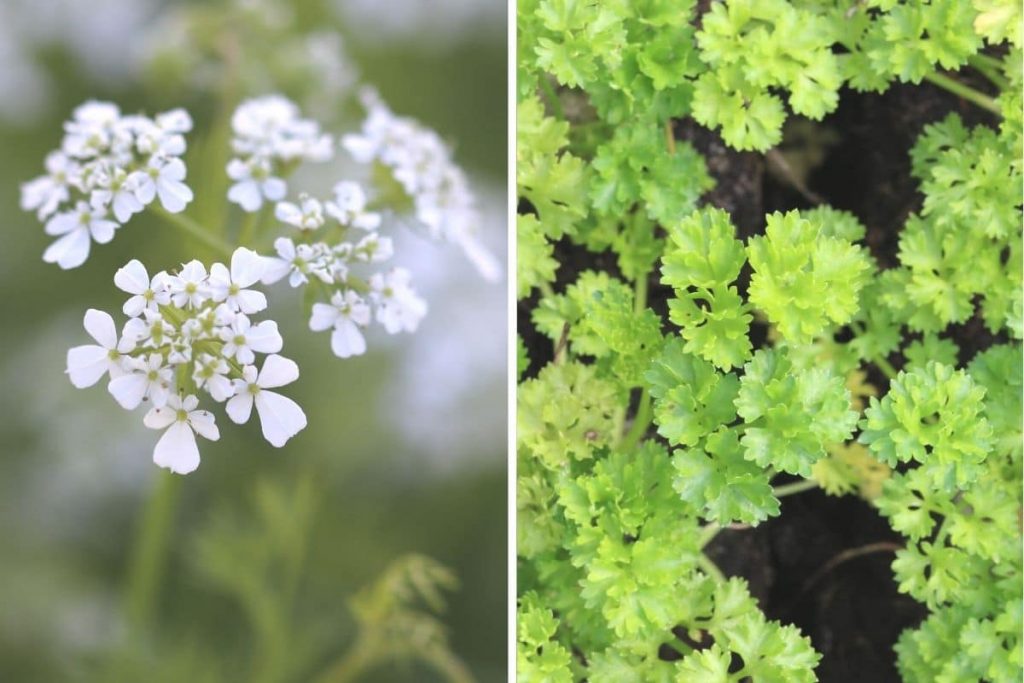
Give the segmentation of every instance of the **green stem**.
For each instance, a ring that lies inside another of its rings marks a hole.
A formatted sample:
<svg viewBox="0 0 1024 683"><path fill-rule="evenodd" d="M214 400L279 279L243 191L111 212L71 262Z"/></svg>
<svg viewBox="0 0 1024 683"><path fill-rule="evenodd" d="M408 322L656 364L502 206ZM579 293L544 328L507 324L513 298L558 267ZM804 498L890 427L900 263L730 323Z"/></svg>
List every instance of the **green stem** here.
<svg viewBox="0 0 1024 683"><path fill-rule="evenodd" d="M722 528L719 524L712 522L701 528L701 533L699 539L699 548L703 549L705 547L713 540L722 529Z"/></svg>
<svg viewBox="0 0 1024 683"><path fill-rule="evenodd" d="M636 415L628 433L623 438L618 447L624 452L630 451L637 446L645 434L653 419L653 413L651 397L647 389L643 389L641 395Z"/></svg>
<svg viewBox="0 0 1024 683"><path fill-rule="evenodd" d="M542 76L539 80L543 92L557 118L564 121L565 117L564 111L560 99L549 80L546 76Z"/></svg>
<svg viewBox="0 0 1024 683"><path fill-rule="evenodd" d="M780 498L813 489L819 486L818 482L809 479L773 487L773 494L776 498Z"/></svg>
<svg viewBox="0 0 1024 683"><path fill-rule="evenodd" d="M315 683L349 683L356 680L359 676L372 667L377 658L376 647L365 639L360 639L336 661L329 666L327 670L315 679Z"/></svg>
<svg viewBox="0 0 1024 683"><path fill-rule="evenodd" d="M177 213L171 213L160 207L155 207L154 212L170 224L189 235L199 240L222 256L231 257L233 250L230 245L211 234L200 224L185 215Z"/></svg>
<svg viewBox="0 0 1024 683"><path fill-rule="evenodd" d="M145 630L150 624L155 609L172 534L174 517L180 489L180 477L161 469L157 476L155 487L148 500L138 529L129 567L125 608L128 622L134 629Z"/></svg>
<svg viewBox="0 0 1024 683"><path fill-rule="evenodd" d="M984 55L974 55L969 58L968 63L997 87L1001 90L1007 90L1010 86L1009 81L1001 74L1002 66L999 62Z"/></svg>
<svg viewBox="0 0 1024 683"><path fill-rule="evenodd" d="M719 568L705 554L700 554L698 558L698 565L703 571L718 582L723 583L727 580L725 576Z"/></svg>
<svg viewBox="0 0 1024 683"><path fill-rule="evenodd" d="M879 357L872 360L877 368L883 372L890 380L895 379L898 373L892 364L884 357Z"/></svg>
<svg viewBox="0 0 1024 683"><path fill-rule="evenodd" d="M643 312L647 306L648 290L648 272L642 276L638 277L634 285L634 296L635 312L639 314Z"/></svg>
<svg viewBox="0 0 1024 683"><path fill-rule="evenodd" d="M925 80L981 107L999 116L1002 115L1001 109L994 99L981 93L974 89L938 72L933 72L924 76Z"/></svg>

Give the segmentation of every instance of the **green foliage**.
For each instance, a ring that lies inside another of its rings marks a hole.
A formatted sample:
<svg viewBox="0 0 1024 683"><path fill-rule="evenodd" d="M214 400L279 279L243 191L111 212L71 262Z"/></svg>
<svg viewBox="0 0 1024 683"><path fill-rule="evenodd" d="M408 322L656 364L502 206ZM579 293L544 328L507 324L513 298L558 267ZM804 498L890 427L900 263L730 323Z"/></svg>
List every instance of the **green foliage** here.
<svg viewBox="0 0 1024 683"><path fill-rule="evenodd" d="M668 229L673 248L667 248L662 263L662 282L674 288L676 297L669 302L671 321L681 327L686 343L683 350L697 355L726 371L742 364L750 357L749 324L752 318L748 307L740 298L734 283L746 261L743 246L734 236L735 231L727 214L722 210L696 211L682 222Z"/></svg>
<svg viewBox="0 0 1024 683"><path fill-rule="evenodd" d="M814 681L819 656L795 628L766 620L740 579L723 577L703 550L722 526L756 524L781 513L780 497L817 483L830 495L857 494L872 502L908 542L892 566L899 588L927 605L933 615L896 643L901 673L909 681L1011 680L1020 676L1021 358L1017 340L992 346L959 368L972 343L960 325L984 324L1000 342L1022 337L1020 53L1000 59L978 53L986 43L1019 42L1019 8L994 0L873 0L854 4L814 0L714 0L707 8L665 0L523 0L518 8L520 132L517 157L528 161L519 178L520 298L533 300L530 323L551 345L550 363L520 380L518 445L519 643L520 681L627 683ZM879 229L829 205L766 215L763 229L741 241L726 210L700 204L713 183L695 146L694 122L716 131L734 149L763 151L778 144L788 115L819 119L836 109L842 86L869 92L926 80L1005 118L999 128L966 128L955 115L924 128L910 156L925 201L898 234L898 264L885 252L877 264L862 241L880 245ZM939 71L967 66L1002 91L994 99ZM772 486L779 474L805 478L793 487ZM665 648L679 652L679 660L666 662Z"/></svg>
<svg viewBox="0 0 1024 683"><path fill-rule="evenodd" d="M797 344L803 344L824 333L830 325L841 325L850 321L858 309L859 295L873 268L865 250L838 236L831 236L821 222L803 217L797 210L783 214L775 213L768 215L765 235L752 238L748 245L750 263L754 271L750 285L750 302L763 311L787 341Z"/></svg>

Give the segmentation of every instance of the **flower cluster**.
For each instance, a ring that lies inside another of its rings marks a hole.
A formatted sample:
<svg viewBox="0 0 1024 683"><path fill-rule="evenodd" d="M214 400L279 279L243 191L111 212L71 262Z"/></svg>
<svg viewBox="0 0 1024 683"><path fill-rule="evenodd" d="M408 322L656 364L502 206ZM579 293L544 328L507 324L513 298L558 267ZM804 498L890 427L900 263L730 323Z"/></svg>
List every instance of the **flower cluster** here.
<svg viewBox="0 0 1024 683"><path fill-rule="evenodd" d="M65 133L60 149L50 153L45 162L47 174L21 185L21 206L23 210L35 211L49 235L60 237L44 251L44 260L66 269L77 267L87 259L92 241L103 244L111 240L116 230L157 198L165 210L174 213L182 211L193 198L193 193L185 183L186 169L180 157L186 150L184 134L192 129L192 120L186 111L177 109L160 114L153 119L140 115L123 115L115 104L89 101L75 109L72 120L65 123Z"/></svg>
<svg viewBox="0 0 1024 683"><path fill-rule="evenodd" d="M333 330L331 348L338 357L345 358L362 354L367 350L362 331L374 318L391 334L414 331L427 311L427 305L410 286L411 274L402 267L374 273L366 280L351 272L353 266L379 264L392 258L394 251L392 239L375 232L382 222L380 214L367 209L365 192L357 183L342 181L335 185L333 199L323 202L304 194L297 204L278 202L275 213L279 220L298 229L297 242L288 237L279 237L273 244L278 255L266 258L266 268L262 279L265 285L287 278L291 287L310 286L321 291L330 303L314 303L309 324L313 331Z"/></svg>
<svg viewBox="0 0 1024 683"><path fill-rule="evenodd" d="M272 390L295 381L300 373L295 362L277 355L284 343L273 320L253 323L249 316L267 308L266 296L250 288L264 276L267 261L251 250L240 248L233 253L229 267L217 262L208 270L197 260L184 264L177 273L160 272L150 277L144 265L135 259L117 271L114 280L117 287L131 295L122 308L128 319L119 337L111 315L91 308L85 315L84 327L97 344L73 347L67 354L67 372L72 383L79 388L89 387L109 375L108 390L121 407L131 411L144 404L150 407L143 420L148 428L165 430L154 449L154 463L182 475L197 469L200 459L195 434L216 441L220 436L213 414L199 407L199 392L206 392L216 403L224 403L227 416L238 425L247 422L255 405L265 439L278 448L307 425L304 412L294 401ZM256 354L267 354L258 370Z"/></svg>
<svg viewBox="0 0 1024 683"><path fill-rule="evenodd" d="M357 162L368 164L377 163L389 169L393 178L412 202L415 221L424 226L431 237L459 245L484 277L494 282L500 275L500 267L494 259L479 243L476 235L479 223L479 215L464 172L453 162L449 148L435 131L425 128L413 119L395 116L373 91L366 91L363 98L368 114L360 132L343 136L342 144Z"/></svg>
<svg viewBox="0 0 1024 683"><path fill-rule="evenodd" d="M324 162L334 157L334 142L332 136L321 132L319 124L312 120L301 118L298 106L281 95L270 95L243 102L234 112L231 122L233 132L232 149L237 156L227 164L227 173L234 183L229 190L228 199L250 213L260 210L265 200L276 201L283 199L287 192L287 185L282 177L288 166L303 161Z"/></svg>

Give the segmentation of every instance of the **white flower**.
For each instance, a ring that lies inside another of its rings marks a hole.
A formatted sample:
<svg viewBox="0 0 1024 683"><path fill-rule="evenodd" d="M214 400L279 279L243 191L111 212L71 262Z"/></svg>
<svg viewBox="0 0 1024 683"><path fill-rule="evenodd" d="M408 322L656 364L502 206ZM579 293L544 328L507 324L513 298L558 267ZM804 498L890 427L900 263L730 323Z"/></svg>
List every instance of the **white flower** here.
<svg viewBox="0 0 1024 683"><path fill-rule="evenodd" d="M193 260L183 266L178 275L169 277L167 283L172 302L177 308L183 308L187 305L196 308L202 305L207 299L209 295L207 284L207 273L204 265L197 260Z"/></svg>
<svg viewBox="0 0 1024 683"><path fill-rule="evenodd" d="M267 300L262 292L246 289L259 281L263 274L265 266L265 260L255 252L240 246L232 255L230 273L224 264L216 263L212 265L208 282L208 286L212 299L216 302L224 302L232 309L247 314L259 312L267 307Z"/></svg>
<svg viewBox="0 0 1024 683"><path fill-rule="evenodd" d="M303 244L295 245L290 238L277 238L274 243L278 257L262 257L265 269L261 280L262 284L273 284L288 275L290 287L296 287L308 283L308 276L313 276L328 284L334 282L334 273L330 257L331 250L322 243L316 243L312 245Z"/></svg>
<svg viewBox="0 0 1024 683"><path fill-rule="evenodd" d="M114 283L119 289L133 295L123 304L123 313L133 318L141 314L143 310L157 311L159 306L168 304L171 299L171 295L167 288L167 276L163 272L156 274L151 281L145 267L138 259L134 259L114 273Z"/></svg>
<svg viewBox="0 0 1024 683"><path fill-rule="evenodd" d="M219 440L219 433L213 414L205 410L196 410L199 401L193 394L182 399L178 396L171 394L165 406L152 408L144 418L144 424L151 429L167 429L154 448L153 460L157 465L178 474L186 474L195 470L200 462L200 456L195 436L195 432L211 441Z"/></svg>
<svg viewBox="0 0 1024 683"><path fill-rule="evenodd" d="M108 390L118 403L127 410L133 410L144 400L149 399L154 407L162 407L167 403L174 378L172 369L165 365L163 356L158 353L152 353L146 358L129 359L129 372L111 380L108 385Z"/></svg>
<svg viewBox="0 0 1024 683"><path fill-rule="evenodd" d="M357 182L343 181L336 184L333 189L335 196L334 201L328 201L325 206L327 212L343 225L354 227L365 230L375 230L381 225L381 214L366 211L366 196L361 186Z"/></svg>
<svg viewBox="0 0 1024 683"><path fill-rule="evenodd" d="M84 326L89 335L99 344L77 346L70 349L67 354L67 373L72 384L77 388L84 388L94 385L105 374L109 373L112 379L124 374L122 354L118 346L117 334L112 317L105 312L89 308L84 317Z"/></svg>
<svg viewBox="0 0 1024 683"><path fill-rule="evenodd" d="M378 273L372 276L370 283L373 299L376 305L376 318L391 335L403 331L414 332L427 311L427 305L409 285L411 274L403 268L395 268L385 274Z"/></svg>
<svg viewBox="0 0 1024 683"><path fill-rule="evenodd" d="M225 343L221 353L228 358L235 357L239 363L244 365L251 364L255 358L254 352L265 353L276 353L282 349L283 341L278 331L276 322L268 320L253 326L247 317L239 314L230 326L221 330L220 337Z"/></svg>
<svg viewBox="0 0 1024 683"><path fill-rule="evenodd" d="M312 312L309 324L311 331L321 331L333 328L330 347L336 356L343 358L364 354L366 350L366 343L360 328L369 324L371 316L371 309L356 292L349 290L344 293L336 292L331 296L331 304L315 303L312 308Z"/></svg>
<svg viewBox="0 0 1024 683"><path fill-rule="evenodd" d="M183 162L177 158L165 159L159 156L153 156L144 172L139 174L138 187L136 191L136 196L142 204L147 205L153 201L154 196L158 196L162 205L168 212L175 213L183 211L194 195L189 187L182 182L186 176L186 168Z"/></svg>
<svg viewBox="0 0 1024 683"><path fill-rule="evenodd" d="M44 251L43 260L48 263L57 263L62 269L69 269L82 265L88 256L92 239L101 244L108 243L113 237L118 224L105 218L105 212L91 208L86 202L79 202L74 210L55 215L45 226L45 232L50 235L63 235Z"/></svg>
<svg viewBox="0 0 1024 683"><path fill-rule="evenodd" d="M136 172L129 175L120 169L115 169L114 176L109 188L93 190L89 201L94 207L111 208L117 221L123 224L129 220L133 214L140 212L144 209L144 205L136 195L144 174Z"/></svg>
<svg viewBox="0 0 1024 683"><path fill-rule="evenodd" d="M228 200L237 204L244 210L248 212L254 212L260 209L265 198L271 201L277 201L283 199L287 191L287 185L283 180L272 175L270 163L266 158L254 158L247 162L237 159L232 159L227 166L227 172L230 178L236 181L228 190Z"/></svg>
<svg viewBox="0 0 1024 683"><path fill-rule="evenodd" d="M387 237L382 237L376 233L372 233L363 237L354 247L353 254L357 260L370 263L378 263L391 259L394 253L393 241Z"/></svg>
<svg viewBox="0 0 1024 683"><path fill-rule="evenodd" d="M43 220L54 213L61 204L69 199L69 178L77 172L77 164L60 151L53 151L46 158L45 165L47 174L21 185L21 194L20 205L22 210L36 210L38 219Z"/></svg>
<svg viewBox="0 0 1024 683"><path fill-rule="evenodd" d="M302 193L299 206L289 202L279 202L275 208L275 215L278 220L296 227L302 230L314 230L324 225L323 206L319 201Z"/></svg>
<svg viewBox="0 0 1024 683"><path fill-rule="evenodd" d="M195 365L193 376L198 388L206 388L207 392L218 402L222 402L233 396L235 392L233 383L227 376L230 370L228 363L222 358L203 353Z"/></svg>
<svg viewBox="0 0 1024 683"><path fill-rule="evenodd" d="M235 423L242 424L249 420L254 402L260 420L263 435L274 447L281 447L308 424L302 408L291 399L268 389L280 387L295 381L299 375L298 366L292 361L277 355L268 355L265 360L262 368L258 375L255 367L247 364L243 371L243 379L234 380L236 395L226 403L227 414Z"/></svg>

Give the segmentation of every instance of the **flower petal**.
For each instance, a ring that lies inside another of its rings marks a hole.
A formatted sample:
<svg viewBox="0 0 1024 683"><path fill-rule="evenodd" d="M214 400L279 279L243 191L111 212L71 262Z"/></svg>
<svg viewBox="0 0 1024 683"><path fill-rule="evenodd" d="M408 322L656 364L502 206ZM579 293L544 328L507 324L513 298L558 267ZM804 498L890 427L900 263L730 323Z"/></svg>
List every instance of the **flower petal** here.
<svg viewBox="0 0 1024 683"><path fill-rule="evenodd" d="M61 268L66 270L80 266L88 257L91 243L89 231L85 226L81 226L68 233L50 245L43 254L43 260L48 263L57 263Z"/></svg>
<svg viewBox="0 0 1024 683"><path fill-rule="evenodd" d="M342 320L337 326L332 334L331 347L334 354L341 358L347 358L353 356L361 355L366 352L366 342L358 326L348 320Z"/></svg>
<svg viewBox="0 0 1024 683"><path fill-rule="evenodd" d="M160 407L151 408L143 418L143 422L145 426L151 429L163 429L169 426L177 420L177 411L175 406L170 405L171 401L169 400L167 405Z"/></svg>
<svg viewBox="0 0 1024 683"><path fill-rule="evenodd" d="M277 353L283 348L283 340L278 330L277 323L271 320L266 320L250 328L246 334L248 345L252 350L262 353Z"/></svg>
<svg viewBox="0 0 1024 683"><path fill-rule="evenodd" d="M114 282L117 287L123 291L135 295L141 295L149 288L150 280L148 273L144 265L138 259L134 259L117 270L114 277Z"/></svg>
<svg viewBox="0 0 1024 683"><path fill-rule="evenodd" d="M148 384L146 375L139 373L129 373L111 380L108 385L108 390L118 403L127 410L133 410L141 403L145 395Z"/></svg>
<svg viewBox="0 0 1024 683"><path fill-rule="evenodd" d="M109 351L102 347L94 345L72 347L67 354L67 373L72 384L77 388L84 388L94 385L106 372L109 366L108 361Z"/></svg>
<svg viewBox="0 0 1024 683"><path fill-rule="evenodd" d="M188 420L195 432L202 436L208 440L215 441L219 440L219 431L216 425L213 413L205 410L195 410L188 413Z"/></svg>
<svg viewBox="0 0 1024 683"><path fill-rule="evenodd" d="M263 257L251 250L241 246L233 252L231 260L231 278L234 283L243 288L248 287L260 280L265 269Z"/></svg>
<svg viewBox="0 0 1024 683"><path fill-rule="evenodd" d="M312 331L322 331L331 328L335 323L339 316L339 310L334 306L321 303L315 303L312 308L309 326Z"/></svg>
<svg viewBox="0 0 1024 683"><path fill-rule="evenodd" d="M84 327L93 339L106 349L114 349L117 344L117 334L113 319L108 313L95 309L88 309L84 317Z"/></svg>
<svg viewBox="0 0 1024 683"><path fill-rule="evenodd" d="M259 209L263 200L257 183L251 180L247 180L232 185L228 192L228 200L237 204L244 210L248 212L253 212Z"/></svg>
<svg viewBox="0 0 1024 683"><path fill-rule="evenodd" d="M250 419L253 403L253 395L247 391L240 391L226 403L225 409L230 419L237 424L244 424Z"/></svg>
<svg viewBox="0 0 1024 683"><path fill-rule="evenodd" d="M235 297L238 303L238 306L242 313L251 314L261 311L267 308L267 301L266 297L262 292L251 290L242 290Z"/></svg>
<svg viewBox="0 0 1024 683"><path fill-rule="evenodd" d="M194 433L190 427L183 422L175 422L166 431L157 443L153 455L154 463L177 474L186 474L192 472L199 466L200 456Z"/></svg>
<svg viewBox="0 0 1024 683"><path fill-rule="evenodd" d="M278 355L274 354L266 357L256 383L262 388L271 388L280 387L291 383L299 378L299 369L296 362Z"/></svg>
<svg viewBox="0 0 1024 683"><path fill-rule="evenodd" d="M178 213L184 210L187 205L194 197L192 190L185 184L176 180L161 178L157 183L157 190L162 206L169 212L174 213Z"/></svg>
<svg viewBox="0 0 1024 683"><path fill-rule="evenodd" d="M291 399L271 391L260 391L255 398L256 407L261 423L262 432L267 441L276 447L281 447L293 436L303 429L307 424L306 416L300 407Z"/></svg>

